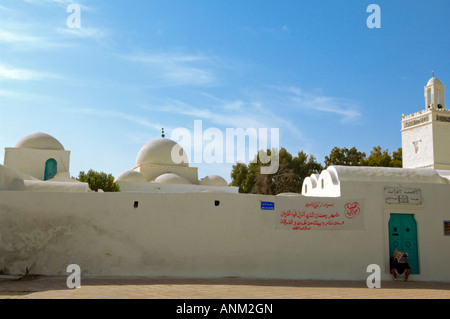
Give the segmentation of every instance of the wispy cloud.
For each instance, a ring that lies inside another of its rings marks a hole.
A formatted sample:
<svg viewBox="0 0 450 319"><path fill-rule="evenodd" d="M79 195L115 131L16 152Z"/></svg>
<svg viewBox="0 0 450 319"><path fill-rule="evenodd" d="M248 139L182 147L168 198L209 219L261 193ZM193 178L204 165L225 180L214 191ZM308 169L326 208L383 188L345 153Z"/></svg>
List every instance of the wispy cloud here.
<svg viewBox="0 0 450 319"><path fill-rule="evenodd" d="M220 128L264 128L283 128L287 129L296 136L301 138L303 134L294 123L278 114L262 101L237 99L238 100L226 100L215 97L207 93L210 100L206 107L196 107L187 102L176 100L168 100L162 103L163 107L155 107L149 106L148 109L153 111L188 116L194 120L199 119L207 121L215 125Z"/></svg>
<svg viewBox="0 0 450 319"><path fill-rule="evenodd" d="M306 92L300 88L296 87L274 87L278 90L285 93L292 106L307 112L309 111L327 113L340 116L340 120L343 122L355 121L361 117L361 112L358 103L350 99L336 97L326 96L320 93Z"/></svg>
<svg viewBox="0 0 450 319"><path fill-rule="evenodd" d="M9 31L4 29L0 29L0 42L19 43L19 42L26 43L38 43L43 41L43 38L38 37L22 33L14 32Z"/></svg>
<svg viewBox="0 0 450 319"><path fill-rule="evenodd" d="M83 8L87 8L80 2L83 0L24 0L25 2L40 5L45 5L43 4L53 5L57 5L61 7L66 7L71 4L76 4Z"/></svg>
<svg viewBox="0 0 450 319"><path fill-rule="evenodd" d="M9 28L0 28L0 44L3 43L7 45L9 49L13 49L21 51L38 50L44 49L44 50L60 48L64 48L73 47L74 45L73 41L70 42L61 37L54 34L52 36L53 31L51 30L46 33L50 36L46 37L38 36L34 34L37 31L33 31L33 25L27 25L23 24L20 28L15 28L10 26Z"/></svg>
<svg viewBox="0 0 450 319"><path fill-rule="evenodd" d="M211 58L203 55L199 55L175 53L154 53L150 54L138 54L123 56L122 57L128 60L141 63L148 68L152 70L152 72L156 72L165 85L176 86L180 85L199 86L211 85L215 83L217 79L211 67L214 63Z"/></svg>
<svg viewBox="0 0 450 319"><path fill-rule="evenodd" d="M96 109L88 108L78 108L74 109L66 109L67 112L79 114L91 115L99 117L120 119L125 120L132 123L137 124L143 127L152 129L160 132L162 127L161 124L150 121L142 117L136 116L121 112L109 110Z"/></svg>
<svg viewBox="0 0 450 319"><path fill-rule="evenodd" d="M107 32L103 30L97 29L99 28L86 27L83 27L79 28L57 28L56 30L59 34L69 36L74 36L80 38L92 38L97 39L104 38L107 34Z"/></svg>
<svg viewBox="0 0 450 319"><path fill-rule="evenodd" d="M247 26L242 29L247 33L255 35L263 35L278 36L283 34L287 34L291 32L291 28L290 27L286 25L281 25L283 26L277 26L249 27Z"/></svg>
<svg viewBox="0 0 450 319"><path fill-rule="evenodd" d="M4 65L0 64L0 80L18 80L22 81L35 80L40 80L46 78L61 78L58 76L50 73L33 71L34 70L21 69L15 68L11 68Z"/></svg>

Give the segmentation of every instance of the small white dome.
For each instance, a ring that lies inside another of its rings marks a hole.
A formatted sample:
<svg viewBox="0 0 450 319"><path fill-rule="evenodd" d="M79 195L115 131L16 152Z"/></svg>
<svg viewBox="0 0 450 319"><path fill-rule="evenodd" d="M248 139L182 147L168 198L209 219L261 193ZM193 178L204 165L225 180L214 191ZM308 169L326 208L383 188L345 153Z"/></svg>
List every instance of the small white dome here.
<svg viewBox="0 0 450 319"><path fill-rule="evenodd" d="M435 84L442 84L440 80L437 78L433 76L428 82L427 85L428 86Z"/></svg>
<svg viewBox="0 0 450 319"><path fill-rule="evenodd" d="M15 147L16 148L44 149L47 150L64 150L63 145L56 139L50 135L44 133L38 132L40 133L36 133L28 135L19 140Z"/></svg>
<svg viewBox="0 0 450 319"><path fill-rule="evenodd" d="M214 186L228 186L228 185L227 181L223 178L219 176L215 175L210 175L201 179L199 183L201 184L199 185Z"/></svg>
<svg viewBox="0 0 450 319"><path fill-rule="evenodd" d="M159 138L161 139L152 140L142 147L138 154L136 161L136 166L144 164L171 165L169 166L183 166L187 167L189 165L187 156L184 150L175 142L169 139L163 138ZM174 158L172 158L172 150L174 153Z"/></svg>
<svg viewBox="0 0 450 319"><path fill-rule="evenodd" d="M146 182L146 180L144 176L140 173L135 171L128 171L121 173L116 179L116 181L133 182Z"/></svg>
<svg viewBox="0 0 450 319"><path fill-rule="evenodd" d="M172 173L166 173L157 177L157 178L153 181L157 183L170 184L193 184L184 178L179 176L179 175Z"/></svg>

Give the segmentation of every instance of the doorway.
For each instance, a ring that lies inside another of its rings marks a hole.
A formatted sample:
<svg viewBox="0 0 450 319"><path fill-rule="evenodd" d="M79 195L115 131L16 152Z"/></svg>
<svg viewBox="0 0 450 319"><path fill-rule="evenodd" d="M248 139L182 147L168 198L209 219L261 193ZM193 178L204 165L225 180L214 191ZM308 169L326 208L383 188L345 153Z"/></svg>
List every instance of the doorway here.
<svg viewBox="0 0 450 319"><path fill-rule="evenodd" d="M417 231L417 225L413 214L391 214L388 225L389 229L389 253L391 258L395 250L397 249L408 254L408 263L411 268L411 274L419 274L418 250Z"/></svg>
<svg viewBox="0 0 450 319"><path fill-rule="evenodd" d="M44 181L51 179L57 174L57 163L55 159L51 158L52 159L48 159L45 164Z"/></svg>

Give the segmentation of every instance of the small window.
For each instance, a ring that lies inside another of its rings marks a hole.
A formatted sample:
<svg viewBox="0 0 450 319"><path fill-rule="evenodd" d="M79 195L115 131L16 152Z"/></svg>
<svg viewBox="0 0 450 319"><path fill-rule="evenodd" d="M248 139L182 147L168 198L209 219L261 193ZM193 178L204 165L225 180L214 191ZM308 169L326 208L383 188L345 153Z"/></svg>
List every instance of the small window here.
<svg viewBox="0 0 450 319"><path fill-rule="evenodd" d="M220 201L219 200L215 200L215 204L214 202L215 206L219 206L220 205Z"/></svg>
<svg viewBox="0 0 450 319"><path fill-rule="evenodd" d="M324 186L324 181L322 178L321 183L321 187L323 190Z"/></svg>
<svg viewBox="0 0 450 319"><path fill-rule="evenodd" d="M305 185L304 189L305 195L307 192L307 185Z"/></svg>
<svg viewBox="0 0 450 319"><path fill-rule="evenodd" d="M139 204L139 202L138 201L134 201L134 208L138 208Z"/></svg>

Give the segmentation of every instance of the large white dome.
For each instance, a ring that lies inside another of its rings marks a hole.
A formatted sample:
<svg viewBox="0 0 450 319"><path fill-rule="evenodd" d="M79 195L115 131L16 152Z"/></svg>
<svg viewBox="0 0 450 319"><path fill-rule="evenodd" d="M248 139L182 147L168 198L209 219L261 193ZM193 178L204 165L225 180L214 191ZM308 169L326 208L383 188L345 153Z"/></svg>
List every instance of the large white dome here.
<svg viewBox="0 0 450 319"><path fill-rule="evenodd" d="M165 165L174 166L183 166L187 167L189 165L187 156L186 154L179 144L169 139L163 138L159 138L161 139L152 140L142 147L138 154L136 161L136 166L140 165L149 164Z"/></svg>
<svg viewBox="0 0 450 319"><path fill-rule="evenodd" d="M64 150L63 145L56 139L50 135L44 133L38 132L40 133L36 133L28 135L19 140L15 147L16 148L44 149L47 150Z"/></svg>

